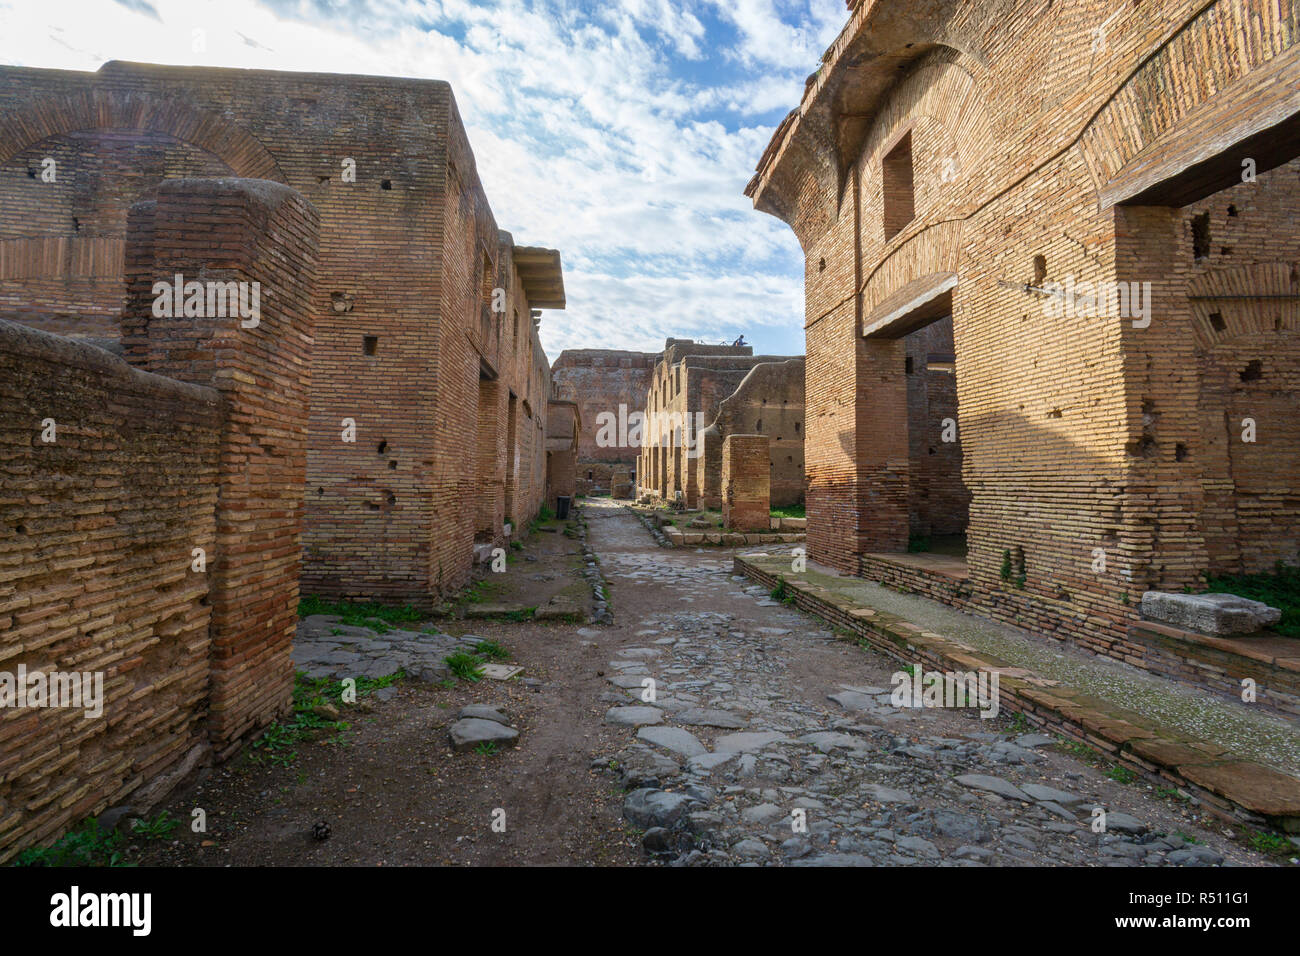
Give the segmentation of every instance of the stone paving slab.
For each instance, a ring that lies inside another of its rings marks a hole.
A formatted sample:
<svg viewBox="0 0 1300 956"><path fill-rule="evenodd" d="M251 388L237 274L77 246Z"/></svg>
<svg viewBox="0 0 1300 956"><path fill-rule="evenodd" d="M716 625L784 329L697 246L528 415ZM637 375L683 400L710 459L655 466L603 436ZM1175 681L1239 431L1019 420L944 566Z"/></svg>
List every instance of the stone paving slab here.
<svg viewBox="0 0 1300 956"><path fill-rule="evenodd" d="M339 617L328 615L314 615L299 621L293 649L293 658L296 668L310 679L381 678L403 669L409 677L430 682L440 680L450 675L444 658L461 651L472 651L482 638L472 635L457 637L446 633L389 629L382 634L371 628L341 625Z"/></svg>
<svg viewBox="0 0 1300 956"><path fill-rule="evenodd" d="M1029 719L1095 746L1149 777L1185 784L1221 815L1270 824L1291 832L1300 832L1300 728L1250 706L1206 696L1124 664L1082 654L1066 646L917 597L893 592L863 579L847 577L809 561L806 574L791 573L789 558L754 554L735 557L735 571L772 588L783 577L800 607L865 638L872 646L907 662L936 663L941 670L999 670L1003 706L1022 711Z"/></svg>

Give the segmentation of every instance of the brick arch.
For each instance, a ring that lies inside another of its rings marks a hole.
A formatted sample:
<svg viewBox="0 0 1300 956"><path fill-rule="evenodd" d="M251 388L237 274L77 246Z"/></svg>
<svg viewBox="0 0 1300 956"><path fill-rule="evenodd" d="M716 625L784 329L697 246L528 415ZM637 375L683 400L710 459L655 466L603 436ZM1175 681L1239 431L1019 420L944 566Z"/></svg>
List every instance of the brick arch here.
<svg viewBox="0 0 1300 956"><path fill-rule="evenodd" d="M982 158L992 147L998 136L977 79L952 56L941 51L926 58L890 91L887 105L878 112L855 160L877 156L892 147L907 125L921 118L929 119L941 129L952 153L959 158L954 178L946 191L952 198L951 215L964 218L975 210L969 191L963 187L969 173L978 167Z"/></svg>
<svg viewBox="0 0 1300 956"><path fill-rule="evenodd" d="M1300 111L1300 101L1285 79L1300 61L1300 7L1247 0L1209 0L1195 16L1145 58L1087 124L1076 144L1099 192L1136 192L1161 176L1194 163ZM1212 64L1203 65L1206 50L1220 53Z"/></svg>
<svg viewBox="0 0 1300 956"><path fill-rule="evenodd" d="M35 100L23 108L12 111L0 122L0 162L4 162L43 140L73 132L110 128L144 130L168 135L209 152L223 162L239 177L271 180L287 185L286 178L271 153L249 132L212 112L199 109L174 99L164 99L136 92L93 89Z"/></svg>
<svg viewBox="0 0 1300 956"><path fill-rule="evenodd" d="M1210 348L1256 334L1300 330L1300 300L1293 298L1300 289L1300 262L1282 260L1249 264L1234 268L1217 270L1193 277L1188 282L1187 289L1193 317L1193 328L1200 348Z"/></svg>

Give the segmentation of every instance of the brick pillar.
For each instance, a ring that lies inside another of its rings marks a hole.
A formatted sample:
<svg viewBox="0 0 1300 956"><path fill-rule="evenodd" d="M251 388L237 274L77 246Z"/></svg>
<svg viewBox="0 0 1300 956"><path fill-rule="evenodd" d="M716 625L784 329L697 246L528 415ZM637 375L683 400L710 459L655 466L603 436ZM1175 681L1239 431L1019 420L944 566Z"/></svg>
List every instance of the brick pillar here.
<svg viewBox="0 0 1300 956"><path fill-rule="evenodd" d="M313 207L293 189L271 182L241 179L188 179L163 182L154 201L135 204L129 214L126 259L128 293L121 331L128 361L149 371L216 389L224 399L214 554L207 554L211 604L209 733L219 759L231 755L245 736L290 710L293 681L292 644L296 626L304 501L310 368L314 325L310 304L315 278L318 217ZM154 315L155 282L172 286L178 273L184 281L204 283L204 296L191 302L201 314L184 315L183 301L170 317ZM220 316L215 283L243 283L248 316L228 306Z"/></svg>
<svg viewBox="0 0 1300 956"><path fill-rule="evenodd" d="M1151 322L1137 326L1127 316L1110 320L1121 322L1127 412L1125 454L1126 475L1122 497L1123 527L1120 538L1120 569L1137 593L1148 589L1177 590L1197 583L1199 574L1209 563L1200 523L1205 504L1203 480L1221 476L1204 473L1205 458L1196 454L1180 455L1179 449L1199 451L1202 443L1198 405L1201 383L1198 371L1197 340L1187 292L1188 258L1181 210L1173 207L1115 207L1115 272L1117 281L1132 283L1151 282Z"/></svg>
<svg viewBox="0 0 1300 956"><path fill-rule="evenodd" d="M725 440L723 447L721 483L722 491L722 513L724 526L737 531L761 531L770 529L770 475L769 438L763 435L730 435Z"/></svg>
<svg viewBox="0 0 1300 956"><path fill-rule="evenodd" d="M907 550L909 523L909 466L908 415L904 339L860 339L858 344L857 383L855 398L855 485L858 553L902 552Z"/></svg>

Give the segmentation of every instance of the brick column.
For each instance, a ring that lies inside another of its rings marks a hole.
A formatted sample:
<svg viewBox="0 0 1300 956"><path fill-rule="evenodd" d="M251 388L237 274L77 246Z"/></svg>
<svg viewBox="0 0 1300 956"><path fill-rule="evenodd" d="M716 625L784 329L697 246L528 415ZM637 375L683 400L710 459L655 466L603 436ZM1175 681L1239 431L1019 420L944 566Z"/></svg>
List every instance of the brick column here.
<svg viewBox="0 0 1300 956"><path fill-rule="evenodd" d="M1204 472L1204 456L1180 454L1179 448L1200 451L1202 442L1198 403L1201 381L1198 373L1197 340L1187 293L1187 259L1182 214L1176 207L1115 207L1115 272L1118 282L1151 282L1151 313L1149 326L1136 328L1129 318L1111 319L1121 322L1127 411L1126 434L1126 473L1122 498L1123 526L1120 537L1120 567L1137 593L1147 589L1174 590L1197 583L1199 573L1209 565L1200 522L1206 499L1202 479L1231 477Z"/></svg>
<svg viewBox="0 0 1300 956"><path fill-rule="evenodd" d="M723 522L726 527L738 531L764 531L770 529L770 474L769 439L763 435L730 435L723 442L721 485Z"/></svg>
<svg viewBox="0 0 1300 956"><path fill-rule="evenodd" d="M856 527L859 553L907 551L909 525L909 466L908 415L904 339L859 339L857 349L854 450L855 464Z"/></svg>
<svg viewBox="0 0 1300 956"><path fill-rule="evenodd" d="M223 404L215 553L207 555L211 605L210 696L208 730L219 759L230 755L248 734L290 710L293 680L291 652L296 625L304 502L309 387L314 320L309 306L315 279L318 217L313 207L296 191L274 182L240 179L188 179L163 182L154 201L134 205L128 218L127 299L121 331L128 361L151 372L217 389ZM203 283L201 300L186 295L169 316L155 315L155 303L178 274L184 283ZM218 291L243 290L245 311L221 305Z"/></svg>

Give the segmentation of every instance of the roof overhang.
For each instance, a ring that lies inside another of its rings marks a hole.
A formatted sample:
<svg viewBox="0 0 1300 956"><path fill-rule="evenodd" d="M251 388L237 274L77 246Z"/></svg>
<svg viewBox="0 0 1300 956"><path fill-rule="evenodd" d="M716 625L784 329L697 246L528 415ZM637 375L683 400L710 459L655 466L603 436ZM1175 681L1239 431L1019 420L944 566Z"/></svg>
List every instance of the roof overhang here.
<svg viewBox="0 0 1300 956"><path fill-rule="evenodd" d="M513 251L513 260L531 307L549 309L566 309L566 300L560 251L538 247L522 247L516 246Z"/></svg>

